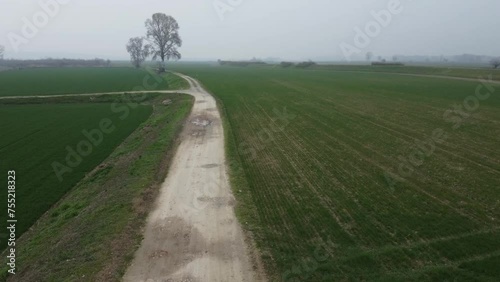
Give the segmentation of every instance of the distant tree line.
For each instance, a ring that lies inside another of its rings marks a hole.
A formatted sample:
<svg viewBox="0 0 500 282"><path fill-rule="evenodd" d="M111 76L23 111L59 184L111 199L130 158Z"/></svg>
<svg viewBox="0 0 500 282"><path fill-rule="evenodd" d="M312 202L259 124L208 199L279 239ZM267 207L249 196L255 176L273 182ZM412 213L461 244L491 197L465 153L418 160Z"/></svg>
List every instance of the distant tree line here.
<svg viewBox="0 0 500 282"><path fill-rule="evenodd" d="M265 62L254 58L255 59L249 60L236 61L224 60L218 60L219 65L224 66L232 66L245 67L255 65L267 65L269 64ZM287 68L293 67L300 68L308 68L317 65L317 63L310 60L309 61L305 61L296 63L292 62L284 61L279 64L280 67Z"/></svg>
<svg viewBox="0 0 500 282"><path fill-rule="evenodd" d="M500 67L500 57L496 57L483 55L465 54L461 54L463 55L447 56L442 55L438 56L423 56L419 55L409 56L401 55L392 57L393 62L401 61L408 62L438 63L447 63L481 65L489 65L496 69ZM374 57L373 51L366 54L366 60L371 62ZM379 62L384 60L382 56L378 56L378 60Z"/></svg>
<svg viewBox="0 0 500 282"><path fill-rule="evenodd" d="M242 67L246 67L252 65L267 65L267 63L260 61L255 60L247 61L235 61L221 60L219 59L218 61L219 65L236 66Z"/></svg>
<svg viewBox="0 0 500 282"><path fill-rule="evenodd" d="M284 68L296 67L299 68L308 68L316 65L318 64L310 60L309 61L305 61L297 63L290 62L284 61L280 63L280 66Z"/></svg>
<svg viewBox="0 0 500 282"><path fill-rule="evenodd" d="M112 61L98 58L88 60L80 59L71 59L63 58L61 59L47 58L45 59L32 60L28 60L6 59L0 60L0 66L11 68L21 68L44 67L110 67Z"/></svg>
<svg viewBox="0 0 500 282"><path fill-rule="evenodd" d="M376 62L372 62L371 65L376 66L403 66L405 65L401 62L388 62L383 60L383 61Z"/></svg>
<svg viewBox="0 0 500 282"><path fill-rule="evenodd" d="M315 62L308 60L310 61L307 61L301 62L296 65L297 68L307 68L317 65Z"/></svg>
<svg viewBox="0 0 500 282"><path fill-rule="evenodd" d="M294 67L292 66L296 65L292 62L290 62L284 61L280 63L280 66L284 68Z"/></svg>

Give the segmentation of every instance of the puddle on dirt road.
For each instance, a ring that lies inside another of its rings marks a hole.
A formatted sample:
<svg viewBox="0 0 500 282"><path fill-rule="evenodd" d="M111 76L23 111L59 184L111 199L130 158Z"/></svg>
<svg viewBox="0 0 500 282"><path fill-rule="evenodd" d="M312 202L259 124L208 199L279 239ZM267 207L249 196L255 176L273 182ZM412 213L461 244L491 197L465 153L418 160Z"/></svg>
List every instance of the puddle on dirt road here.
<svg viewBox="0 0 500 282"><path fill-rule="evenodd" d="M190 120L190 123L194 125L195 126L190 129L190 135L196 137L201 137L207 134L207 128L212 124L212 120L207 117L208 116L202 115L198 115Z"/></svg>
<svg viewBox="0 0 500 282"><path fill-rule="evenodd" d="M197 137L201 137L205 136L206 132L206 130L192 130L190 134L192 136Z"/></svg>
<svg viewBox="0 0 500 282"><path fill-rule="evenodd" d="M197 117L190 122L196 126L205 127L209 126L212 122L212 121L206 118L201 117Z"/></svg>

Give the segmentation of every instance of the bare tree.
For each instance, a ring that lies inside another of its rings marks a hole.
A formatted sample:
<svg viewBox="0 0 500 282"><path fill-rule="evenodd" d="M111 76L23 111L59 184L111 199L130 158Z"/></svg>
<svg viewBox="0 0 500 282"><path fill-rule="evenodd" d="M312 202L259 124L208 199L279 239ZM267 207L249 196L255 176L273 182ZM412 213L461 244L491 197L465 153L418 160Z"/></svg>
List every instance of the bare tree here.
<svg viewBox="0 0 500 282"><path fill-rule="evenodd" d="M168 60L172 59L177 60L181 58L181 54L177 51L177 47L182 47L182 41L178 32L179 26L176 20L172 17L162 13L155 13L151 19L146 20L145 25L147 29L147 37L152 47L152 51L153 59L161 59L160 72L165 72L165 59Z"/></svg>
<svg viewBox="0 0 500 282"><path fill-rule="evenodd" d="M494 58L496 59L492 59L490 63L493 67L495 69L497 69L500 65L500 58Z"/></svg>
<svg viewBox="0 0 500 282"><path fill-rule="evenodd" d="M141 65L151 53L151 46L146 44L145 46L144 42L144 38L140 37L135 37L130 39L128 44L127 44L126 48L130 55L132 63L136 68L140 68Z"/></svg>
<svg viewBox="0 0 500 282"><path fill-rule="evenodd" d="M371 52L367 52L366 55L366 59L367 61L371 61L373 57L373 53Z"/></svg>
<svg viewBox="0 0 500 282"><path fill-rule="evenodd" d="M3 60L4 56L5 47L2 45L0 45L0 60Z"/></svg>

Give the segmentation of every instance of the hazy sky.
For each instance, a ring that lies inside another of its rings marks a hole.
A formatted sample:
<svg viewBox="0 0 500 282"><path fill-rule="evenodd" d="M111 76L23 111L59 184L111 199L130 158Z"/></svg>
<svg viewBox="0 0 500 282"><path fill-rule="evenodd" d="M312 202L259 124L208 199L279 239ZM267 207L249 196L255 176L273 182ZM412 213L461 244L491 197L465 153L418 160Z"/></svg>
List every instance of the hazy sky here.
<svg viewBox="0 0 500 282"><path fill-rule="evenodd" d="M341 59L345 57L340 46L344 43L359 50L350 59L363 58L367 51L372 51L376 55L391 56L395 54L412 55L451 55L467 53L500 56L500 50L500 0L400 0L400 13L391 13L391 21L383 22L384 26L371 24L373 33L368 44L355 45L356 26L363 31L374 19L373 11L387 10L390 2L394 0L174 0L59 0L59 11L47 16L48 20L44 25L44 12L39 3L53 2L57 0L0 0L0 45L6 45L6 58L72 57L87 58L97 57L115 59L129 59L125 47L129 37L145 35L144 21L155 12L162 12L175 17L179 23L183 46L179 49L184 59L236 59L276 57L291 60L314 59ZM28 38L21 32L27 21L33 23L36 17L40 29ZM12 38L16 38L18 47L17 53L11 44Z"/></svg>

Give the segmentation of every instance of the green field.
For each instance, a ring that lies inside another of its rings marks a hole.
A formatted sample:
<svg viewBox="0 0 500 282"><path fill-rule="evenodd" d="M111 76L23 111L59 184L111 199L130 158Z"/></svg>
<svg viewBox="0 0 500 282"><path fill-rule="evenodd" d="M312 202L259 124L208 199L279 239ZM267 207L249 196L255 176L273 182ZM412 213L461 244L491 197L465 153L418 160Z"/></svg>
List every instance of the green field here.
<svg viewBox="0 0 500 282"><path fill-rule="evenodd" d="M145 100L142 95L131 95L95 96L93 104L85 103L89 97L67 97L44 99L20 99L16 101L0 101L9 105L0 107L2 116L10 114L19 129L11 128L12 133L25 134L26 138L11 139L21 141L12 145L6 167L2 164L2 170L12 169L13 164L17 165L18 206L16 210L20 224L41 211L34 209L44 203L52 202L53 206L26 232L16 241L17 255L17 272L8 281L107 281L120 280L142 237L142 226L158 192L159 186L165 178L176 144L176 138L193 104L192 96L176 94L148 94ZM112 120L117 129L105 137L103 141L72 174L66 174L63 183L58 183L50 166L52 160L64 161L65 145L74 146L83 139L81 129L93 129L102 119L108 117ZM111 109L109 104L115 101L139 101L143 104L131 109L129 116L122 121ZM0 266L0 282L6 278L6 264ZM161 103L167 98L173 102L168 107ZM24 103L20 107L11 103ZM2 129L7 128L6 124L2 122Z"/></svg>
<svg viewBox="0 0 500 282"><path fill-rule="evenodd" d="M0 141L0 154L2 158L0 165L0 171L5 172L11 170L16 170L16 194L18 198L16 209L18 222L17 227L18 237L24 232L44 213L88 173L104 160L113 150L143 122L148 118L152 111L152 107L139 105L134 110L130 109L128 117L121 119L121 113L113 112L111 103L80 103L74 104L4 105L0 106L0 130L2 134ZM106 119L111 122L110 129L115 128L109 133L104 133L101 129L100 123ZM3 212L0 217L0 229L5 231L7 214ZM78 157L70 157L70 161L75 163L69 166L66 159L70 151L77 152ZM95 143L89 142L83 131L92 132ZM6 199L7 191L2 189L0 198ZM1 240L1 250L6 246L6 240ZM123 108L127 107L126 103L121 103L116 106ZM61 167L53 168L55 162L59 163ZM87 142L80 147L80 142ZM56 175L60 171L60 178ZM85 147L90 144L92 148Z"/></svg>
<svg viewBox="0 0 500 282"><path fill-rule="evenodd" d="M141 227L160 184L165 177L178 133L192 105L192 98L187 95L150 93L146 95L128 94L34 98L16 98L0 99L0 130L2 134L0 141L0 168L7 180L7 171L16 170L16 221L17 275L11 277L13 281L49 280L75 280L75 273L97 280L120 279L141 238ZM186 81L170 73L158 77L148 71L129 68L41 68L5 71L0 73L0 96L50 95L162 89L182 89L188 86ZM0 249L5 259L7 213L0 213ZM6 267L1 266L0 281L6 279ZM7 200L7 189L0 191L0 198ZM172 103L168 107L161 103L168 98ZM158 80L158 85L152 86Z"/></svg>
<svg viewBox="0 0 500 282"><path fill-rule="evenodd" d="M225 116L228 154L232 185L239 203L237 212L245 228L252 231L272 280L301 281L498 281L500 258L500 207L499 203L500 171L500 96L496 93L481 101L474 110L450 114L449 110L474 96L478 82L407 76L373 72L354 72L350 68L302 70L265 67L223 67L191 64L175 66L176 70L199 79L220 101ZM401 170L415 151L422 152L420 162L409 171ZM465 77L475 77L477 70L463 71ZM440 133L439 143L430 138L437 129Z"/></svg>
<svg viewBox="0 0 500 282"><path fill-rule="evenodd" d="M0 96L46 95L49 94L72 94L144 90L182 89L187 87L187 83L182 79L172 74L168 74L157 76L153 72L149 72L143 69L124 68L40 68L32 69L12 70L0 72Z"/></svg>
<svg viewBox="0 0 500 282"><path fill-rule="evenodd" d="M11 100L0 100L0 128L2 135L0 142L0 153L2 157L0 167L1 171L16 170L17 176L17 194L20 199L17 203L19 221L16 228L19 237L45 212L88 173L100 163L140 124L146 120L152 111L151 106L140 105L134 108L128 107L129 100L115 97L115 99L94 97L79 98L69 97L64 99L51 98L47 99ZM143 69L123 68L35 68L0 72L0 96L48 95L89 93L162 89L182 89L188 85L184 80L170 73L160 76ZM58 166L62 175L60 180L56 174L53 161L66 166L65 159L68 155L67 146L76 151L79 141L86 140L82 130L92 131L100 128L99 121L110 118L116 130L109 134L104 134L103 142L93 148L91 154L83 159L76 168ZM0 230L5 230L7 214L1 213ZM3 231L0 235L0 250L4 249L6 245ZM0 198L5 199L8 191L1 190Z"/></svg>

